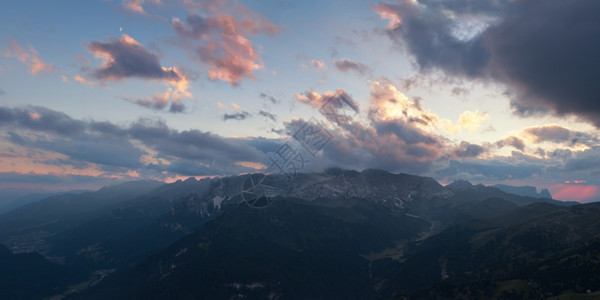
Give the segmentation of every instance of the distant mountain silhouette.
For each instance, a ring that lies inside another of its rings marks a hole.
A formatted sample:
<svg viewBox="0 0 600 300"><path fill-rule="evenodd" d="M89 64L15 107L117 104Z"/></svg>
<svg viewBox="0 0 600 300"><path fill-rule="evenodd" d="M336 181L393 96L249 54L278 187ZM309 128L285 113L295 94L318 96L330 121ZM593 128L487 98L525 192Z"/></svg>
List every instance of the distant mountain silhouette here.
<svg viewBox="0 0 600 300"><path fill-rule="evenodd" d="M552 199L552 196L548 190L549 189L543 188L538 194L536 187L532 186L513 186L498 184L492 186L505 192L523 196L526 196L538 198Z"/></svg>

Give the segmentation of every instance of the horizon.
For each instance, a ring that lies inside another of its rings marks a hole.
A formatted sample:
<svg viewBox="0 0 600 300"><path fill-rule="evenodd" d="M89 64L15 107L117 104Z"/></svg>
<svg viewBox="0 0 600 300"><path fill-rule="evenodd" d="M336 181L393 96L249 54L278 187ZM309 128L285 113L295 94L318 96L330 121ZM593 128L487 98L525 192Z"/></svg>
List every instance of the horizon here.
<svg viewBox="0 0 600 300"><path fill-rule="evenodd" d="M351 170L375 169L431 177L444 186L458 179L486 185L534 186L538 191L548 188L554 199L584 203L600 201L600 131L600 104L595 80L600 61L594 58L600 51L600 21L587 13L600 10L600 3L585 1L554 3L533 1L483 2L474 5L467 0L448 4L427 0L345 2L215 1L121 0L58 4L41 1L7 3L0 15L0 164L0 197L11 190L52 191L91 190L128 181L156 180L168 183L184 178L232 176L250 173L320 172L332 168Z"/></svg>
<svg viewBox="0 0 600 300"><path fill-rule="evenodd" d="M275 175L285 176L277 173L258 173L251 173L221 176L192 176L173 179L169 181L163 181L150 179L128 180L128 181L112 183L95 188L74 190L40 190L30 191L26 189L15 189L11 191L16 193L12 197L17 199L31 195L48 193L54 195L74 193L97 192L104 188L108 188L134 182L153 181L160 182L164 184L173 184L191 179L198 181L206 179L211 179L235 176L244 176L256 174ZM315 174L321 174L332 170L349 171L361 173L367 170L371 170L384 171L394 175L405 174L403 175L419 176L419 175L403 173L395 173L380 169L365 169L361 171L348 169L331 168L321 172L297 173L306 175ZM487 185L480 182L473 182L463 179L455 179L454 181L444 183L432 178L433 179L442 186L447 188L450 185L456 182L465 181L474 186L481 185L488 187L492 187L500 189L495 184ZM530 185L506 185L504 186L519 188L535 188L535 193L539 194L545 189ZM565 202L577 202L581 204L600 202L600 199L592 199L584 202L560 199L552 196L550 199ZM508 190L503 192L511 194Z"/></svg>

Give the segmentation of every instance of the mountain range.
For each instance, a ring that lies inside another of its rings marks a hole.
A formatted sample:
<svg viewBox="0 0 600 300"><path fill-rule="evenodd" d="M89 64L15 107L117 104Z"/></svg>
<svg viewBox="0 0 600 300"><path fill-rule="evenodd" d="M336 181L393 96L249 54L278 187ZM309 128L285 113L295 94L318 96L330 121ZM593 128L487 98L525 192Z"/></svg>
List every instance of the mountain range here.
<svg viewBox="0 0 600 300"><path fill-rule="evenodd" d="M527 295L532 297L593 292L600 282L596 275L583 278L581 274L594 274L598 267L596 247L600 236L597 218L600 206L596 204L580 205L576 203L509 193L501 189L458 181L444 187L432 178L374 170L355 171L332 169L322 173L298 174L291 181L280 175L252 174L220 178L192 179L166 184L155 182L133 182L104 188L98 191L53 196L21 207L0 216L0 242L4 256L33 255L29 260L43 260L46 269L69 276L52 276L62 284L47 282L54 288L39 289L33 298L53 297L71 299L122 299L257 298L283 299L294 298L453 298L458 294L466 299L476 297L508 298ZM25 294L17 288L28 283L25 275L14 289L2 288L0 297ZM268 198L267 205L256 205L261 197Z"/></svg>

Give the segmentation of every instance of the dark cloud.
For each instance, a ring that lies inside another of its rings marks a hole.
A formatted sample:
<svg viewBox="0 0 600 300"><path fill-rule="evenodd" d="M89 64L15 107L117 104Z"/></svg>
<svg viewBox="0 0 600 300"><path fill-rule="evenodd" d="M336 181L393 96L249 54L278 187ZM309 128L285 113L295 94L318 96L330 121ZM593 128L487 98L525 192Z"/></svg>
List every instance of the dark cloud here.
<svg viewBox="0 0 600 300"><path fill-rule="evenodd" d="M49 132L67 136L82 133L85 127L85 123L81 121L75 120L64 113L37 106L31 106L24 108L18 108L0 107L0 126L7 126L24 128L46 132Z"/></svg>
<svg viewBox="0 0 600 300"><path fill-rule="evenodd" d="M600 33L600 20L595 12L600 11L600 2L580 0L563 2L535 0L537 1L520 1L508 7L507 13L500 24L490 28L488 40L493 54L492 66L502 66L500 75L516 84L517 96L515 100L524 106L549 108L560 114L574 113L587 118L600 127L600 103L598 99L600 88L597 84L597 71L600 67L600 62L594 58L600 51L600 40L596 38Z"/></svg>
<svg viewBox="0 0 600 300"><path fill-rule="evenodd" d="M89 128L94 131L99 132L103 134L118 136L122 136L128 134L126 129L123 128L107 121L100 121L102 122L95 121L91 121L89 124Z"/></svg>
<svg viewBox="0 0 600 300"><path fill-rule="evenodd" d="M217 159L225 162L244 161L256 161L262 158L261 153L254 148L247 145L241 140L224 138L218 135L197 130L176 131L169 128L163 120L141 119L131 125L127 131L132 137L141 141L146 145L158 151L162 154L168 156L185 159L190 159L205 160L209 161Z"/></svg>
<svg viewBox="0 0 600 300"><path fill-rule="evenodd" d="M533 137L533 141L537 143L544 142L563 143L573 145L578 143L587 145L596 144L598 140L597 137L591 135L587 133L575 131L570 130L561 126L555 125L546 125L548 126L533 127L525 129L524 132L529 135Z"/></svg>
<svg viewBox="0 0 600 300"><path fill-rule="evenodd" d="M0 96L6 95L6 92L4 90L0 89Z"/></svg>
<svg viewBox="0 0 600 300"><path fill-rule="evenodd" d="M224 114L223 116L223 120L225 121L233 119L234 120L244 120L251 116L248 112L244 111L240 112L231 114Z"/></svg>
<svg viewBox="0 0 600 300"><path fill-rule="evenodd" d="M551 159L562 161L564 161L570 159L573 155L572 151L568 149L557 149L550 151L546 151L545 156Z"/></svg>
<svg viewBox="0 0 600 300"><path fill-rule="evenodd" d="M542 114L552 112L559 115L572 114L585 118L600 128L600 85L596 84L600 60L595 59L596 53L600 53L600 20L595 12L600 11L600 2L583 0L567 1L524 0L510 1L481 1L475 2L466 0L442 1L425 0L418 1L399 0L395 2L380 2L373 7L383 17L390 20L387 30L389 37L410 52L423 72L442 70L449 75L500 81L509 87L515 112L524 115Z"/></svg>
<svg viewBox="0 0 600 300"><path fill-rule="evenodd" d="M142 166L140 159L144 152L136 147L127 139L121 137L111 136L104 136L93 134L83 134L72 136L68 138L59 138L55 137L50 139L38 137L34 139L16 134L11 135L10 141L25 147L42 149L66 155L75 161L83 161L101 165L122 167L127 168L137 168Z"/></svg>
<svg viewBox="0 0 600 300"><path fill-rule="evenodd" d="M259 116L260 115L271 120L275 122L277 118L276 115L273 114L263 110L260 110L259 112Z"/></svg>
<svg viewBox="0 0 600 300"><path fill-rule="evenodd" d="M270 153L276 151L280 146L287 141L284 139L275 139L260 137L256 137L258 138L248 139L243 141L244 144L256 149L262 153Z"/></svg>
<svg viewBox="0 0 600 300"><path fill-rule="evenodd" d="M125 98L125 100L133 103L142 107L143 107L158 111L164 111L167 106L169 107L168 112L175 113L182 113L186 111L186 106L179 100L172 100L169 106L170 92L168 91L164 93L158 93L152 96L147 98L143 98L131 99Z"/></svg>
<svg viewBox="0 0 600 300"><path fill-rule="evenodd" d="M96 184L105 185L116 182L118 180L107 178L99 178L95 176L72 175L68 176L64 176L49 174L22 173L10 172L0 172L0 183L4 182L15 183L45 183L54 185L63 184Z"/></svg>
<svg viewBox="0 0 600 300"><path fill-rule="evenodd" d="M340 71L346 73L350 71L354 71L362 75L365 75L371 72L371 68L366 65L359 62L356 62L349 59L343 58L345 59L334 60L333 65Z"/></svg>
<svg viewBox="0 0 600 300"><path fill-rule="evenodd" d="M574 157L568 153L561 153L563 158L567 157L563 170L571 172L591 172L592 176L596 177L596 176L600 175L600 147L594 147L590 149L577 154L579 155Z"/></svg>
<svg viewBox="0 0 600 300"><path fill-rule="evenodd" d="M511 146L519 150L524 151L525 147L525 144L523 140L519 138L512 136L510 136L506 138L495 143L498 148L502 148L506 146Z"/></svg>
<svg viewBox="0 0 600 300"><path fill-rule="evenodd" d="M104 42L94 41L88 45L88 49L94 54L104 58L104 64L91 72L95 78L103 80L119 80L130 77L136 77L149 79L178 81L182 78L174 68L165 68L160 65L159 57L146 49L134 39L127 35L123 35L121 39L110 37L108 42Z"/></svg>
<svg viewBox="0 0 600 300"><path fill-rule="evenodd" d="M465 141L462 141L458 147L453 151L453 155L458 158L473 158L477 157L485 152L485 149L481 146L474 144L469 143Z"/></svg>
<svg viewBox="0 0 600 300"><path fill-rule="evenodd" d="M248 171L247 167L235 163L240 161L253 162L262 162L266 156L260 149L272 149L272 143L264 139L256 139L256 141L222 137L218 135L198 130L177 131L170 128L162 120L150 119L141 119L126 126L117 125L104 121L83 121L75 120L62 113L41 107L13 108L0 107L0 128L4 130L7 142L31 149L38 149L66 155L71 166L82 166L82 163L92 163L98 165L101 169L116 173L134 169L144 170L149 164L142 158L149 154L145 149L153 150L153 170L175 170L176 166L183 168L186 164L177 162L184 161L195 161L195 165L212 170L212 174L234 174ZM190 165L184 169L191 173Z"/></svg>
<svg viewBox="0 0 600 300"><path fill-rule="evenodd" d="M277 104L281 102L282 101L276 98L271 95L264 93L260 93L259 96L260 97L264 99L268 100L273 104Z"/></svg>
<svg viewBox="0 0 600 300"><path fill-rule="evenodd" d="M181 113L185 112L186 108L186 106L181 102L175 101L171 103L169 110L169 112L174 113Z"/></svg>

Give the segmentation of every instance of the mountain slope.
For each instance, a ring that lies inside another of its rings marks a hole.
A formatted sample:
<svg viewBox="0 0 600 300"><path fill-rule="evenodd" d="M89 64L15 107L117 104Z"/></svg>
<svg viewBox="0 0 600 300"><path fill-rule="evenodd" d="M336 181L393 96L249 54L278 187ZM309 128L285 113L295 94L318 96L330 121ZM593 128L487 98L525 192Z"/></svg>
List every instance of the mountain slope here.
<svg viewBox="0 0 600 300"><path fill-rule="evenodd" d="M427 272L421 274L411 270L415 275L406 280L420 280L426 284L417 286L423 288L440 281L439 261L413 260L411 249L431 249L419 246L430 244L436 234L461 223L481 225L460 233L461 241L467 241L473 234L514 224L536 216L552 205L537 210L523 207L526 203L545 200L509 194L497 189L463 182L444 187L431 178L376 170L366 170L362 172L333 169L323 173L299 174L289 183L283 175L268 175L275 184L278 197L272 205L262 209L249 208L242 196L248 179L259 174L197 180L193 178L159 186L138 196L124 200L113 196L109 205L74 215L67 201L59 201L68 217L57 222L43 223L16 231L16 239L29 240L44 254L62 262L67 266L80 268L92 273L104 274L107 269L117 270L116 275L103 279L98 287L90 287L89 295L127 296L117 291L124 289L130 292L129 296L152 296L143 292L163 285L162 280L185 291L196 293L185 286L199 283L186 281L188 271L196 281L197 275L225 285L214 287L200 284L216 295L234 295L234 292L262 297L272 292L276 295L295 295L299 293L290 282L280 285L276 279L278 272L299 281L295 274L326 274L305 288L307 297L314 297L326 292L328 286L343 285L333 281L337 273L344 273L348 270L363 277L345 278L356 288L353 293L366 296L391 295L415 290L395 284L398 270L415 261ZM190 270L210 265L206 272L246 265L250 270L246 277L219 277ZM170 261L184 271L163 272L172 267L163 265L157 270L153 255L163 256L162 261ZM250 261L264 252L279 259L260 261L269 266L266 271ZM196 246L183 243L190 240L196 243L210 243L210 253L192 251ZM266 234L257 236L245 231L247 226L264 229ZM174 247L181 261L175 261L165 253ZM368 280L364 280L364 263L368 265ZM261 274L262 281L248 280L256 274ZM319 226L311 227L302 222L316 222ZM291 263L285 267L295 273L282 269L286 260ZM113 278L118 278L129 285L123 286ZM230 253L234 258L224 258L223 253ZM15 238L9 231L7 241ZM313 265L310 261L319 262L322 266ZM253 238L240 236L240 231ZM555 201L563 205L571 204Z"/></svg>
<svg viewBox="0 0 600 300"><path fill-rule="evenodd" d="M116 299L141 299L182 298L202 295L209 298L228 298L239 295L255 298L263 298L268 296L310 298L363 298L373 296L376 283L370 275L370 262L364 255L395 247L398 242L414 238L430 224L425 221L399 213L395 213L379 205L359 199L329 200L311 202L281 198L265 209L254 209L243 204L223 214L197 231L133 268L111 277L74 298L89 299L111 298Z"/></svg>
<svg viewBox="0 0 600 300"><path fill-rule="evenodd" d="M517 210L489 218L470 222L448 229L437 235L430 238L412 250L408 258L399 268L402 272L396 277L393 288L397 293L409 293L421 288L425 289L413 295L417 299L422 298L451 299L460 294L479 293L479 297L489 298L493 295L503 295L507 297L537 297L560 294L569 291L584 293L588 288L596 289L600 284L600 247L600 204L591 204L562 208L540 203L521 208ZM527 283L525 287L514 289L514 284ZM408 278L400 274L413 274ZM435 285L431 288L425 288L429 285Z"/></svg>
<svg viewBox="0 0 600 300"><path fill-rule="evenodd" d="M163 184L155 181L139 181L125 183L114 186L105 187L95 192L85 192L78 194L63 194L50 197L21 207L0 216L0 242L17 252L24 252L39 251L44 249L44 238L78 225L103 213L102 209L121 201L125 201L143 194Z"/></svg>
<svg viewBox="0 0 600 300"><path fill-rule="evenodd" d="M85 275L81 273L56 264L49 261L37 253L28 253L12 254L9 249L0 244L0 299L41 299L45 296L62 291L70 284L74 283Z"/></svg>

